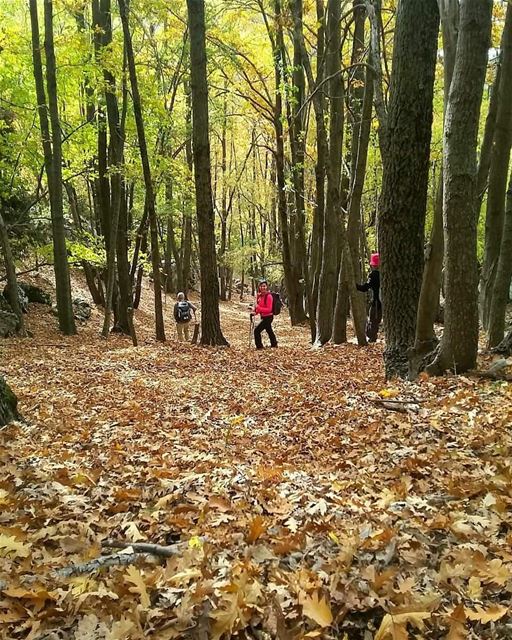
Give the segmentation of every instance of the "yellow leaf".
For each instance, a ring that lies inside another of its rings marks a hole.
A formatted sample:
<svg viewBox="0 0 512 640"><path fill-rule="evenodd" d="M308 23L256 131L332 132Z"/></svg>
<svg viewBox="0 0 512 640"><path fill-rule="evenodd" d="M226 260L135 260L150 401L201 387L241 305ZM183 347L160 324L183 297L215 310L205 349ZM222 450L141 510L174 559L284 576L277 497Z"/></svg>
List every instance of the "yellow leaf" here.
<svg viewBox="0 0 512 640"><path fill-rule="evenodd" d="M0 557L4 557L8 556L15 557L28 557L30 553L30 543L25 544L16 540L15 536L9 536L4 534L0 534Z"/></svg>
<svg viewBox="0 0 512 640"><path fill-rule="evenodd" d="M332 623L333 618L330 606L323 596L320 600L317 590L310 596L306 594L299 598L299 602L302 606L304 614L316 622L320 627L327 627Z"/></svg>
<svg viewBox="0 0 512 640"><path fill-rule="evenodd" d="M471 620L483 623L493 622L498 620L504 616L509 610L510 608L496 604L484 609L481 605L476 605L475 610L470 609L466 607L465 612L466 616Z"/></svg>
<svg viewBox="0 0 512 640"><path fill-rule="evenodd" d="M382 389L379 393L379 395L383 398L390 398L397 397L400 393L399 389L389 388L387 389Z"/></svg>
<svg viewBox="0 0 512 640"><path fill-rule="evenodd" d="M265 521L263 517L258 515L251 521L249 532L247 536L247 540L249 543L253 543L266 531L267 527Z"/></svg>
<svg viewBox="0 0 512 640"><path fill-rule="evenodd" d="M386 614L383 619L380 628L375 636L374 640L383 640L390 637L394 640L406 640L409 636L406 628L408 623L412 624L421 630L424 628L423 620L430 618L432 614L430 611L420 610L422 611L409 611L402 613L392 614Z"/></svg>
<svg viewBox="0 0 512 640"><path fill-rule="evenodd" d="M480 579L476 577L472 577L469 579L467 593L469 597L473 600L481 600L482 594L482 588Z"/></svg>
<svg viewBox="0 0 512 640"><path fill-rule="evenodd" d="M201 548L203 545L201 538L197 536L192 536L194 537L191 537L188 543L189 547L192 548Z"/></svg>
<svg viewBox="0 0 512 640"><path fill-rule="evenodd" d="M450 617L450 628L445 640L466 640L468 632L466 626L466 617L463 604L460 604L455 608Z"/></svg>
<svg viewBox="0 0 512 640"><path fill-rule="evenodd" d="M129 588L130 592L138 594L140 597L141 604L144 609L150 608L150 600L143 577L140 571L136 568L134 566L130 566L126 571L125 580L133 584L134 586Z"/></svg>

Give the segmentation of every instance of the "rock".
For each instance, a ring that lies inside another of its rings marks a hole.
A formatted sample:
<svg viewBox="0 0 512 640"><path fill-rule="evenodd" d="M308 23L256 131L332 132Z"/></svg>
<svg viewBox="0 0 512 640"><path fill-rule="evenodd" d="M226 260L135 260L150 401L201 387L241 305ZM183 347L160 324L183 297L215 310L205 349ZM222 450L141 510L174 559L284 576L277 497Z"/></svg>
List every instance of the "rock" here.
<svg viewBox="0 0 512 640"><path fill-rule="evenodd" d="M0 310L0 337L4 338L16 334L18 326L18 318L14 313L6 311Z"/></svg>
<svg viewBox="0 0 512 640"><path fill-rule="evenodd" d="M17 284L23 291L27 298L29 303L38 303L47 305L51 305L51 296L39 287L26 283L21 283L21 282Z"/></svg>
<svg viewBox="0 0 512 640"><path fill-rule="evenodd" d="M5 381L3 377L0 377L0 427L14 420L20 419L21 417L17 411L17 398Z"/></svg>
<svg viewBox="0 0 512 640"><path fill-rule="evenodd" d="M0 311L3 311L9 313L13 313L13 311L7 299L2 295L0 295Z"/></svg>
<svg viewBox="0 0 512 640"><path fill-rule="evenodd" d="M84 321L88 320L92 313L92 309L90 304L86 300L77 297L73 299L73 304L74 316L77 320Z"/></svg>
<svg viewBox="0 0 512 640"><path fill-rule="evenodd" d="M28 307L29 301L26 294L23 289L19 284L18 287L18 297L20 306L23 313L28 313ZM9 300L8 287L7 284L4 289L3 294L4 298L8 301Z"/></svg>
<svg viewBox="0 0 512 640"><path fill-rule="evenodd" d="M77 297L72 300L74 318L78 320L83 322L89 319L92 313L92 308L90 304L85 300L81 298ZM57 306L53 305L51 310L54 315L58 316Z"/></svg>

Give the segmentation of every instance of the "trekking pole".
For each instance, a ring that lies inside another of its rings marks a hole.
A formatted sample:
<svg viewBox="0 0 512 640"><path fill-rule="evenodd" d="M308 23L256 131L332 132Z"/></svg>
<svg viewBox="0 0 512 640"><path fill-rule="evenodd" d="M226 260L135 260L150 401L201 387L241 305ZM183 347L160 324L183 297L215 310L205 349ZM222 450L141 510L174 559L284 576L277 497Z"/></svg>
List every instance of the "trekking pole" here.
<svg viewBox="0 0 512 640"><path fill-rule="evenodd" d="M250 316L250 323L249 342L249 349L252 345L252 340L254 329L254 314L251 313Z"/></svg>

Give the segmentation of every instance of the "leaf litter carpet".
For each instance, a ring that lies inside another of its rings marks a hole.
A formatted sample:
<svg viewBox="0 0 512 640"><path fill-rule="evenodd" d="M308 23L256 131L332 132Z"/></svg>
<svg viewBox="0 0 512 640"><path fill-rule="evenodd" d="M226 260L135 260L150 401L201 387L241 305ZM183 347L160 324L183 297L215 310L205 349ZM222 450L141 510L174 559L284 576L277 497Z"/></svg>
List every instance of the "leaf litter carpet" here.
<svg viewBox="0 0 512 640"><path fill-rule="evenodd" d="M249 347L249 324L244 305L230 302L222 306L223 330L232 347L213 350L175 342L171 300L166 307L168 343L158 345L152 337L151 305L148 295L135 319L141 346L135 348L123 337L99 338L102 317L97 310L74 338L59 336L55 319L44 306L32 305L26 320L35 337L2 342L2 369L18 397L26 423L15 423L1 430L0 498L0 638L58 640L210 638L338 638L372 640L419 638L511 638L512 550L511 385L459 377L423 379L418 383L384 383L381 343L360 350L354 343L312 351L305 328L290 328L284 315L275 321L281 348L257 353Z"/></svg>

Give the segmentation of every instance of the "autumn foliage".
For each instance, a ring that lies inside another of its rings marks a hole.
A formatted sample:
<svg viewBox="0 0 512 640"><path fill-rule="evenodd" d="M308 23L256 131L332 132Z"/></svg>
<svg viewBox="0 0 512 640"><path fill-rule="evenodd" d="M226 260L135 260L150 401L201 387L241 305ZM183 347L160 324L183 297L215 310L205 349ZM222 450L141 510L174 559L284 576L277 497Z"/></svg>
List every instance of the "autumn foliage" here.
<svg viewBox="0 0 512 640"><path fill-rule="evenodd" d="M214 349L170 342L159 344L152 338L151 297L147 296L135 319L141 340L137 349L121 336L100 339L101 314L97 311L75 338L58 336L55 319L44 306L32 305L27 324L34 338L5 340L3 369L19 398L24 421L1 429L0 505L0 633L2 638L136 639L141 638L339 638L373 640L416 638L506 638L510 632L510 599L512 590L510 425L512 421L511 385L463 377L425 378L416 383L384 383L380 342L363 350L352 343L312 351L306 328L289 328L286 316L275 321L281 348L257 353L249 346L249 324L244 305L225 303L221 308L223 330L232 347ZM166 307L167 335L173 336L171 300Z"/></svg>

